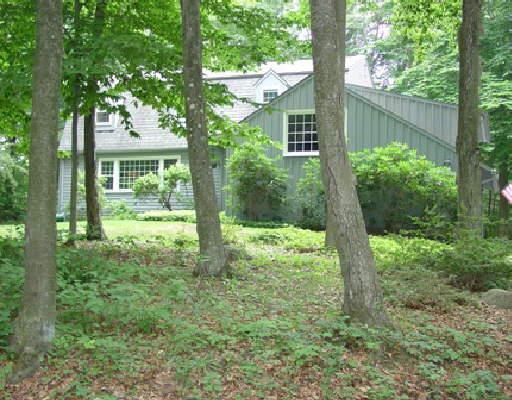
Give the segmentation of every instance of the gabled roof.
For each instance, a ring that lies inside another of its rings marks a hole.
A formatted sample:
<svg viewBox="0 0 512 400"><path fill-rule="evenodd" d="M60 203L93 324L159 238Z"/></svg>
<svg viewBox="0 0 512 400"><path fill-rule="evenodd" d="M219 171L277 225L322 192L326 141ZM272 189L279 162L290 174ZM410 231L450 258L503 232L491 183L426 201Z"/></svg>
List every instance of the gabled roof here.
<svg viewBox="0 0 512 400"><path fill-rule="evenodd" d="M270 70L266 72L263 76L254 83L253 86L257 86L264 81L269 77L272 76L276 78L278 80L286 87L290 87L289 83L273 70L271 68Z"/></svg>

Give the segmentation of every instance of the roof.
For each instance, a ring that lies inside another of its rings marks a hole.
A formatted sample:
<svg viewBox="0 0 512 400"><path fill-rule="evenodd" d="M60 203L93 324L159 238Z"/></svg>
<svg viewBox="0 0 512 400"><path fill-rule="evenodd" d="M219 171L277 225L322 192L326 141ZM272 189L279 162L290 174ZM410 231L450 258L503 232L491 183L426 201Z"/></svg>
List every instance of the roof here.
<svg viewBox="0 0 512 400"><path fill-rule="evenodd" d="M302 59L287 63L268 62L251 71L205 72L205 78L213 83L224 84L231 93L238 98L232 106L222 106L216 110L220 115L225 116L236 122L240 122L258 109L256 102L256 88L264 76L275 75L288 87L292 88L313 73L313 63L311 59ZM125 94L125 103L132 116L133 129L140 134L140 138L131 138L120 123L113 127L105 128L97 127L96 146L98 152L133 151L186 148L186 139L172 133L167 129L159 128L158 112L145 105L135 105L135 99L129 94ZM369 87L373 87L368 64L364 55L346 57L346 82ZM71 126L71 121L66 121L59 149L64 150L70 150L71 144L70 134ZM78 150L83 149L83 124L80 120Z"/></svg>

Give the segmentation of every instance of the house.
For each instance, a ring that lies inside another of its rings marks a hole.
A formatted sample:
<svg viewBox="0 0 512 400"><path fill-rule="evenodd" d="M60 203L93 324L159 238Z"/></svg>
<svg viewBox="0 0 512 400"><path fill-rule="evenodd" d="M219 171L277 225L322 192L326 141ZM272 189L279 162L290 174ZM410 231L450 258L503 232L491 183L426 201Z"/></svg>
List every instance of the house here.
<svg viewBox="0 0 512 400"><path fill-rule="evenodd" d="M270 148L267 153L272 157L280 157L277 162L286 169L290 177L289 190L293 193L296 181L302 176L303 163L309 158L318 156L318 140L315 123L312 60L299 60L292 63L267 63L254 72L223 72L207 73L206 78L213 82L224 84L236 97L250 99L252 102L236 101L233 106L219 108L218 112L235 121L259 127L274 140L283 143L282 149ZM395 141L406 143L437 164L456 167L457 106L391 93L373 88L368 66L364 56L346 57L346 130L349 152L383 146ZM118 117L99 110L96 115L96 145L98 169L108 200L123 200L137 212L162 208L156 199L135 200L131 189L136 178L151 172L161 175L166 167L175 163L188 164L186 140L159 126L157 112L150 107L136 104L133 98L126 96L125 103L132 116L134 129L140 134L140 138L130 137L118 121ZM226 163L231 151L214 147L213 171L219 208L224 210L230 202L223 188L229 180ZM60 159L58 205L60 212L66 212L69 203L70 159ZM182 201L173 201L175 209L190 208L192 196L191 187L180 187ZM70 122L65 124L59 150L70 151ZM79 123L79 153L83 148L83 124ZM483 119L482 140L489 140L489 129ZM267 107L258 107L253 103L268 103Z"/></svg>

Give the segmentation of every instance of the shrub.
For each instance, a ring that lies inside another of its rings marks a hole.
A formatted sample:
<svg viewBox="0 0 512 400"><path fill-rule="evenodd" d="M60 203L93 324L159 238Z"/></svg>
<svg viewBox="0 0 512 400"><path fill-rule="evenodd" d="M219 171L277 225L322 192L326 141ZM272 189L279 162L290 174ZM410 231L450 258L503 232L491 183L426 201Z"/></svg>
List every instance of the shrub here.
<svg viewBox="0 0 512 400"><path fill-rule="evenodd" d="M179 199L179 193L177 190L179 184L187 185L190 181L191 177L188 167L180 164L172 165L164 171L163 183L156 174L151 173L139 178L134 182L133 189L134 196L137 198L143 198L153 196L157 196L161 205L168 210L172 212L172 200L173 196Z"/></svg>
<svg viewBox="0 0 512 400"><path fill-rule="evenodd" d="M421 229L426 237L437 238L448 234L456 217L457 195L455 176L447 167L439 167L403 144L394 143L386 147L354 153L350 155L354 173L357 180L357 191L368 231L376 233L390 232L397 233L404 229ZM298 181L297 186L299 209L299 224L303 227L313 229L321 229L325 227L325 199L320 173L320 164L318 159L310 159L305 166L305 176Z"/></svg>
<svg viewBox="0 0 512 400"><path fill-rule="evenodd" d="M155 221L178 222L183 222L196 223L195 211L191 210L175 210L173 211L149 211L144 213L137 216L137 220L144 221Z"/></svg>
<svg viewBox="0 0 512 400"><path fill-rule="evenodd" d="M287 181L287 175L282 168L278 167L273 160L266 156L263 148L261 144L251 142L243 145L235 150L229 161L228 166L229 172L232 182L229 188L236 198L238 202L239 211L242 218L256 221L277 219L281 217L281 211L286 199Z"/></svg>
<svg viewBox="0 0 512 400"><path fill-rule="evenodd" d="M325 193L320 171L320 164L318 159L309 159L304 165L303 169L304 175L297 183L297 202L299 206L299 218L298 225L304 229L320 230L325 229L325 216L326 210L325 201Z"/></svg>
<svg viewBox="0 0 512 400"><path fill-rule="evenodd" d="M134 220L137 216L136 212L131 208L127 204L124 200L119 201L114 201L109 204L109 209L110 213L115 219L124 220Z"/></svg>
<svg viewBox="0 0 512 400"><path fill-rule="evenodd" d="M0 221L16 221L21 219L25 212L26 200L26 196L28 188L28 176L27 169L24 162L15 160L5 150L0 150Z"/></svg>
<svg viewBox="0 0 512 400"><path fill-rule="evenodd" d="M512 247L510 241L503 239L483 239L469 237L458 240L454 245L445 247L437 256L426 256L425 261L426 265L435 269L443 273L449 277L452 284L458 287L468 289L472 291L481 291L493 288L499 288L506 289L511 286L512 272Z"/></svg>

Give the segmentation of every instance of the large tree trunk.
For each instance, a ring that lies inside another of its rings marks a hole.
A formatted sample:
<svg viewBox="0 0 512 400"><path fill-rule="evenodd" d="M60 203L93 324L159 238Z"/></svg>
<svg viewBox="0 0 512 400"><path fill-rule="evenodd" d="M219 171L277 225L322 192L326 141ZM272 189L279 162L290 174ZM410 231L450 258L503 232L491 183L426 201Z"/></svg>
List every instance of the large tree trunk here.
<svg viewBox="0 0 512 400"><path fill-rule="evenodd" d="M362 213L354 183L351 165L348 157L344 129L344 105L345 29L346 4L344 0L310 0L311 8L313 52L315 79L315 101L317 128L319 135L320 158L328 208L336 230L336 244L344 277L344 310L354 320L372 325L388 325L389 321L383 305L383 295L379 285L374 261L365 227Z"/></svg>
<svg viewBox="0 0 512 400"><path fill-rule="evenodd" d="M221 276L226 270L226 259L214 186L213 173L210 162L208 143L208 135L205 104L202 87L202 42L200 24L200 0L181 0L182 21L184 72L184 93L186 102L187 136L190 169L192 180L198 233L200 245L200 258L196 272L202 276Z"/></svg>
<svg viewBox="0 0 512 400"><path fill-rule="evenodd" d="M335 220L333 216L330 212L328 207L326 205L326 212L325 216L326 220L325 219L326 224L325 241L325 247L335 248L336 246L336 224Z"/></svg>
<svg viewBox="0 0 512 400"><path fill-rule="evenodd" d="M62 49L62 2L54 0L37 0L36 21L36 49L33 69L32 104L28 205L25 232L25 278L21 310L15 324L13 347L18 356L10 381L16 382L33 374L39 366L40 358L50 347L55 334L56 306L56 245L57 157L59 109L58 105L61 79Z"/></svg>
<svg viewBox="0 0 512 400"><path fill-rule="evenodd" d="M93 106L89 111L88 115L84 116L84 153L85 175L86 206L87 220L87 227L86 234L88 240L102 240L104 235L101 222L97 176L96 170L95 149L95 109Z"/></svg>
<svg viewBox="0 0 512 400"><path fill-rule="evenodd" d="M479 142L481 126L481 114L479 108L479 90L481 71L479 52L479 39L482 29L481 0L463 0L463 19L459 34L459 55L460 61L458 133L457 140L458 168L458 200L459 224L462 231L469 232L479 236L483 236L482 209L482 180L480 163Z"/></svg>
<svg viewBox="0 0 512 400"><path fill-rule="evenodd" d="M499 232L500 236L508 237L510 233L509 223L510 213L510 206L508 200L504 196L500 195L499 206L499 217L500 221ZM500 194L503 189L507 187L509 183L509 167L507 163L502 163L499 168L499 182Z"/></svg>
<svg viewBox="0 0 512 400"><path fill-rule="evenodd" d="M79 108L79 98L80 88L78 75L75 74L73 84L73 110L71 136L71 173L70 196L70 212L69 223L68 244L73 244L77 233L77 199L78 177L78 130ZM74 36L75 45L78 45L78 34L81 6L80 0L74 0L74 12L75 38Z"/></svg>

